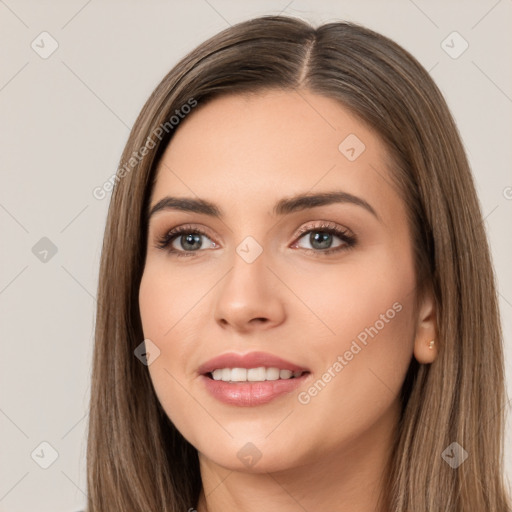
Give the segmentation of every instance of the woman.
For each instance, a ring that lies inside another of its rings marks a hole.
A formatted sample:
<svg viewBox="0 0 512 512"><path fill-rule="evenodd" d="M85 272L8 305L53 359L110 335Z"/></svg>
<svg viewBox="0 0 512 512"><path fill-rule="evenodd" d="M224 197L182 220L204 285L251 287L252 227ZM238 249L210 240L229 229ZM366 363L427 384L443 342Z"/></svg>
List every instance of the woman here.
<svg viewBox="0 0 512 512"><path fill-rule="evenodd" d="M442 511L510 511L502 480L504 377L500 324L493 270L475 187L457 129L440 92L420 64L396 43L363 27L338 21L315 28L297 19L269 15L232 26L194 49L163 79L144 106L130 134L116 177L105 233L100 274L88 446L88 511L274 510Z"/></svg>

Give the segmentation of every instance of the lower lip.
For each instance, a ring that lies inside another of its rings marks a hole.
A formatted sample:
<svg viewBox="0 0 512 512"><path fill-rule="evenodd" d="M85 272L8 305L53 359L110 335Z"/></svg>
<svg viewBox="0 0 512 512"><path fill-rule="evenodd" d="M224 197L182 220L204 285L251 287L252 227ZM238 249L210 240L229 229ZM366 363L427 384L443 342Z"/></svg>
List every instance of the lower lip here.
<svg viewBox="0 0 512 512"><path fill-rule="evenodd" d="M232 383L219 380L214 380L204 374L200 376L207 389L213 397L226 404L247 407L261 405L270 402L278 397L291 392L304 383L306 379L310 374L306 372L297 378L285 379L281 379L272 381L252 382L236 382Z"/></svg>

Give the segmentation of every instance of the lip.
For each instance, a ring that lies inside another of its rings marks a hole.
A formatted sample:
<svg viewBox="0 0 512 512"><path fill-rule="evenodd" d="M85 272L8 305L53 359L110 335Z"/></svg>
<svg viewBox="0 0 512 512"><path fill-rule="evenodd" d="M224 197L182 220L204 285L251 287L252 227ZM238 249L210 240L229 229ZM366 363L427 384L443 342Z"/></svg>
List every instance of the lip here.
<svg viewBox="0 0 512 512"><path fill-rule="evenodd" d="M262 367L263 366L268 368L272 367L294 371L298 371L309 372L309 369L298 365L271 354L263 352L252 352L244 354L240 354L232 352L220 355L202 364L198 369L198 374L205 375L216 369L223 368L246 368L246 369Z"/></svg>
<svg viewBox="0 0 512 512"><path fill-rule="evenodd" d="M291 393L308 380L311 375L310 373L305 373L297 378L270 381L254 382L225 382L221 380L216 381L205 375L201 375L200 378L208 392L215 398L225 404L244 407L256 406L265 404L285 394Z"/></svg>

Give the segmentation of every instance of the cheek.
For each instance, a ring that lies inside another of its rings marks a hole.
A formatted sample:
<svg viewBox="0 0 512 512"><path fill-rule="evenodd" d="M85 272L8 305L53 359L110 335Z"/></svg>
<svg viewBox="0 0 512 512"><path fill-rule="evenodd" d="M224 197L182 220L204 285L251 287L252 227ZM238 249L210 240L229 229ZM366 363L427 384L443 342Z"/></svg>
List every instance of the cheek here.
<svg viewBox="0 0 512 512"><path fill-rule="evenodd" d="M190 279L186 282L183 278L184 273L175 272L171 273L167 270L156 265L151 265L144 271L139 290L139 306L144 337L156 344L160 351L160 356L150 365L149 369L152 376L167 371L167 377L171 374L177 376L192 371L186 362L191 360L191 356L196 348L194 344L193 327L194 322L190 321L201 307L197 303L202 291L199 286L194 286L194 281ZM182 340L192 340L186 343Z"/></svg>
<svg viewBox="0 0 512 512"><path fill-rule="evenodd" d="M194 320L199 315L205 315L204 305L199 301L204 294L205 283L198 275L196 280L185 277L185 272L170 272L167 264L160 265L154 261L145 267L139 290L139 306L144 337L151 340L160 350L160 355L147 367L157 397L168 417L189 442L197 443L192 426L191 416L202 411L192 411L194 403L188 389L191 379L195 378L195 367L187 362L197 360L197 333L194 337L194 331L197 324Z"/></svg>
<svg viewBox="0 0 512 512"><path fill-rule="evenodd" d="M208 276L205 272L182 271L171 266L164 257L156 257L147 263L142 277L139 292L139 307L144 334L147 338L164 339L175 337L176 330L183 329L187 322L189 315L193 316L196 310L196 306L211 285L212 276Z"/></svg>
<svg viewBox="0 0 512 512"><path fill-rule="evenodd" d="M388 322L368 316L368 321L361 323L362 327L353 325L352 330L359 333L355 336L338 336L329 344L323 344L325 364L323 373L316 375L311 384L298 398L303 408L301 414L303 424L308 426L308 431L318 433L311 438L322 439L315 448L320 450L326 446L333 446L341 440L348 445L364 432L376 426L393 406L398 403L398 397L413 354L412 341L413 324L410 316L412 311L407 304L395 302L396 314ZM386 311L395 311L385 307L381 311L386 315ZM328 430L325 425L331 425L336 427Z"/></svg>
<svg viewBox="0 0 512 512"><path fill-rule="evenodd" d="M293 292L303 302L291 308L292 314L301 313L300 322L308 327L310 335L315 332L315 348L324 347L329 353L329 346L339 349L348 348L352 340L357 339L363 343L372 339L387 339L390 344L405 338L398 334L412 331L410 306L415 296L415 279L413 261L383 248L381 250L366 254L358 254L337 265L321 267L301 268L294 270L283 270L284 280L293 284ZM306 341L303 350L308 351L312 340Z"/></svg>
<svg viewBox="0 0 512 512"><path fill-rule="evenodd" d="M319 355L323 370L299 398L299 402L303 405L303 416L312 430L325 431L325 424L335 424L337 428L326 436L337 435L342 431L349 438L366 429L380 418L397 398L413 354L414 322L413 316L414 284L415 280L412 262L402 261L398 268L391 258L382 257L372 263L350 266L350 272L340 267L326 275L320 274L315 277L315 287L306 282L301 292L323 322L322 332L326 334L316 338L315 352Z"/></svg>

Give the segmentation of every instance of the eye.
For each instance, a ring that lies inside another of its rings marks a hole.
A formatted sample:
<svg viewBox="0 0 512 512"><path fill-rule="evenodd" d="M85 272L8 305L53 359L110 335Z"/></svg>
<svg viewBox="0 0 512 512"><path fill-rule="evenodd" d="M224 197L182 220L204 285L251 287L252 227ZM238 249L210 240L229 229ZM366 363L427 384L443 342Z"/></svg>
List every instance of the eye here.
<svg viewBox="0 0 512 512"><path fill-rule="evenodd" d="M157 243L157 247L161 249L166 249L171 253L175 254L178 256L194 256L194 253L204 248L203 246L202 237L207 238L211 243L213 248L218 247L217 244L209 239L206 233L200 229L190 226L184 225L173 229L158 239Z"/></svg>
<svg viewBox="0 0 512 512"><path fill-rule="evenodd" d="M304 239L311 247L305 247L306 251L317 255L325 255L349 249L354 247L356 243L356 237L347 230L340 227L333 223L322 223L324 224L313 226L309 225L302 228L299 232L299 240ZM333 247L333 238L338 238L341 242ZM291 247L295 248L298 247L305 248L296 243Z"/></svg>

